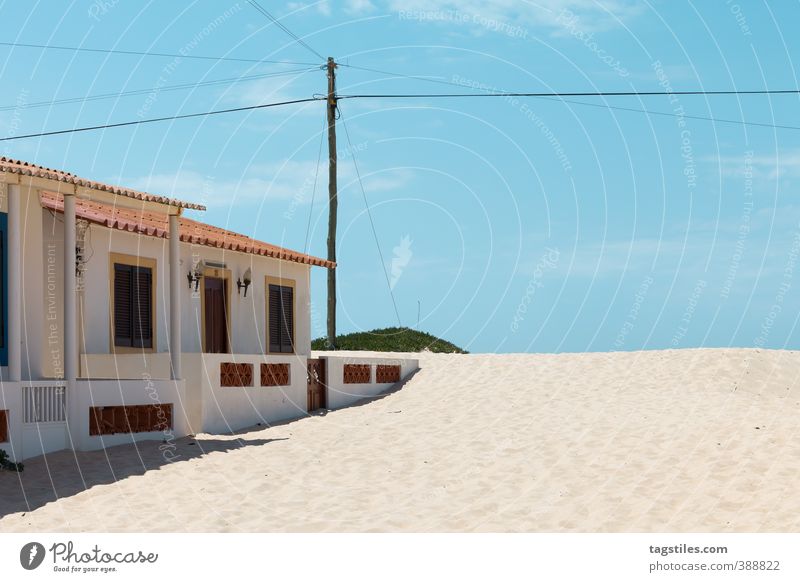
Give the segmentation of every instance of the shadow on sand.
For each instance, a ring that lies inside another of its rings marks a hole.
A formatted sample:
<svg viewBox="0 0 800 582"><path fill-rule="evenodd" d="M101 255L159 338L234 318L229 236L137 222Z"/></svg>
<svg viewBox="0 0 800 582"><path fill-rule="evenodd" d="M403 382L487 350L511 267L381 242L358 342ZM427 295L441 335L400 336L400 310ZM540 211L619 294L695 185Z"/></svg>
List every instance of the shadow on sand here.
<svg viewBox="0 0 800 582"><path fill-rule="evenodd" d="M48 503L83 492L95 486L114 483L132 476L137 476L173 463L196 459L212 453L234 451L245 447L265 445L275 441L288 439L239 438L215 439L185 437L166 444L159 441L147 441L113 447L103 450L88 452L59 451L24 461L25 469L21 474L0 470L0 517L13 513L32 511Z"/></svg>
<svg viewBox="0 0 800 582"><path fill-rule="evenodd" d="M417 374L421 372L421 369L417 369L404 378L404 379L382 392L373 396L367 396L352 403L339 410L345 410L351 408L365 406L377 401L379 401L393 394L402 390ZM320 415L324 415L330 412L335 412L335 410L324 410ZM388 411L392 413L397 411Z"/></svg>
<svg viewBox="0 0 800 582"><path fill-rule="evenodd" d="M234 451L245 447L266 445L272 442L289 439L244 438L248 434L252 436L254 432L297 422L310 416L324 416L334 411L320 409L300 418L249 427L231 433L230 437L223 439L185 437L166 444L158 441L148 441L112 447L103 450L88 452L76 452L65 450L26 460L24 472L18 474L0 470L0 517L15 513L32 511L48 503L80 493L98 485L111 484L129 477L142 475L147 471L157 470L166 465L200 458L211 453ZM387 390L377 395L359 400L345 408L363 406L382 399L401 390L420 371L417 370ZM402 411L388 411L394 413Z"/></svg>

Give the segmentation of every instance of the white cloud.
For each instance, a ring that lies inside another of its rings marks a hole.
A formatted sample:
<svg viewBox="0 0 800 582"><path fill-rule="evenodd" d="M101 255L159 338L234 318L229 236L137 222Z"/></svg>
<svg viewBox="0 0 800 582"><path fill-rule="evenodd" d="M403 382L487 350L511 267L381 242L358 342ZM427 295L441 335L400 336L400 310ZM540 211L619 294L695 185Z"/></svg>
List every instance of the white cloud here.
<svg viewBox="0 0 800 582"><path fill-rule="evenodd" d="M301 201L305 196L304 191L309 180L312 186L316 162L287 160L286 162L256 165L251 166L240 179L228 173L222 178L214 174L204 174L198 171L186 169L171 173L156 174L128 179L124 182L134 188L154 193L202 203L208 207L222 207L262 200L268 201L297 199ZM312 193L309 187L308 196ZM325 175L321 168L320 174Z"/></svg>
<svg viewBox="0 0 800 582"><path fill-rule="evenodd" d="M761 179L773 181L782 178L795 178L800 177L800 149L791 149L772 154L755 154L749 155L745 153L738 156L705 157L704 160L718 167L720 172L724 177L741 178L749 177L755 180Z"/></svg>
<svg viewBox="0 0 800 582"><path fill-rule="evenodd" d="M312 8L324 16L329 16L334 12L334 8L341 8L346 14L353 15L360 15L375 11L376 7L371 0L340 0L336 1L326 0L322 0L314 3L292 2L287 5L290 11L303 11Z"/></svg>
<svg viewBox="0 0 800 582"><path fill-rule="evenodd" d="M268 77L235 84L225 89L221 94L221 100L227 103L239 106L251 106L265 103L290 100L308 96L309 83L316 81L317 93L319 87L324 85L324 76L317 74L318 79L313 79L315 71L306 71L305 73L291 74L284 76ZM303 67L292 67L291 70L299 69ZM263 71L258 71L251 74L256 75ZM270 72L275 72L273 68Z"/></svg>
<svg viewBox="0 0 800 582"><path fill-rule="evenodd" d="M626 20L642 12L643 6L631 0L538 0L534 1L522 0L386 0L386 4L389 9L412 19L421 21L461 22L489 29L492 22L507 26L529 25L550 27L558 29L562 28L565 16L577 17L583 29L590 31L616 27Z"/></svg>
<svg viewBox="0 0 800 582"><path fill-rule="evenodd" d="M558 29L563 28L565 15L578 17L581 28L588 32L616 27L644 10L644 5L633 0L337 0L325 0L315 3L293 2L286 5L291 12L312 9L325 16L340 12L350 15L363 15L379 9L397 14L401 18L430 23L456 23L470 26L475 34L484 34L494 26L508 27L519 26L542 26Z"/></svg>
<svg viewBox="0 0 800 582"><path fill-rule="evenodd" d="M287 160L273 163L251 165L240 179L228 172L222 178L215 174L204 174L194 169L186 169L171 173L156 174L125 179L123 183L130 187L157 194L200 203L209 208L277 201L290 201L296 205L308 204L311 200L317 168L316 160ZM361 167L364 186L367 193L396 192L408 183L410 176L407 171L392 170L379 172L370 172ZM339 168L339 186L341 192L359 188L354 170L348 159L342 157ZM316 191L317 201L327 196L327 167L324 162L319 168Z"/></svg>
<svg viewBox="0 0 800 582"><path fill-rule="evenodd" d="M329 0L320 0L312 3L298 2L291 2L287 4L287 7L290 12L299 12L311 8L315 9L316 11L325 16L330 16L331 12L331 6Z"/></svg>
<svg viewBox="0 0 800 582"><path fill-rule="evenodd" d="M354 15L358 14L362 14L374 11L375 7L373 3L369 0L345 0L345 12Z"/></svg>

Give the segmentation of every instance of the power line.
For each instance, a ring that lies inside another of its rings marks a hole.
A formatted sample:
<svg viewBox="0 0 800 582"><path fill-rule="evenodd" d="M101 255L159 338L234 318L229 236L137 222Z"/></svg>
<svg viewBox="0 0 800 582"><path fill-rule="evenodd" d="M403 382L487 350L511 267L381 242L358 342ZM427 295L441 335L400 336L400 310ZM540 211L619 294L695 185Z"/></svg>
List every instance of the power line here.
<svg viewBox="0 0 800 582"><path fill-rule="evenodd" d="M764 90L760 91L693 91L669 93L655 92L576 93L502 93L480 94L402 94L340 95L337 99L380 98L451 97L506 97L513 96L547 98L571 96L667 96L676 94L689 95L780 94L799 94L800 90ZM328 100L326 96L318 95L313 97L266 104L206 112L116 123L0 138L0 142L81 132L190 118L266 108L284 105ZM598 104L563 100L576 104L657 115L681 117L715 122L747 125L779 129L799 130L800 127L697 116L660 112Z"/></svg>
<svg viewBox="0 0 800 582"><path fill-rule="evenodd" d="M319 62L306 62L260 59L229 57L222 57L202 55L166 53L156 52L93 48L22 43L0 42L0 46L43 49L44 50L59 50L105 54L110 54L185 59L240 62L314 66L318 66Z"/></svg>
<svg viewBox="0 0 800 582"><path fill-rule="evenodd" d="M677 117L721 123L789 130L800 130L800 126L795 126L738 120L676 113L654 111L645 109L632 108L565 99L557 99L553 97L540 97L549 100L557 100L564 103L621 111L642 113L650 115ZM384 74L396 77L405 78L458 87L470 87L462 83L453 82L440 79L417 75L411 75L347 64L340 65L354 69ZM506 96L506 93L501 92L501 96ZM347 96L339 96L343 99Z"/></svg>
<svg viewBox="0 0 800 582"><path fill-rule="evenodd" d="M574 96L629 96L678 95L701 95L788 94L800 94L800 89L791 89L787 90L722 91L691 91L669 92L603 92L581 93L517 93L502 91L490 91L490 93L452 94L392 95L374 95L374 97L443 97L498 96L502 97L513 96L547 97ZM463 88L473 88L467 84L450 81L430 76L407 74L342 63L336 63L342 66L358 70L366 71L389 75L394 77L411 79ZM373 97L373 95L339 95L338 98L364 97ZM644 111L640 110L620 108L624 110L637 111Z"/></svg>
<svg viewBox="0 0 800 582"><path fill-rule="evenodd" d="M282 30L291 37L299 44L317 56L324 61L325 59L323 56L309 45L301 38L294 33L265 9L255 0L248 0L248 3Z"/></svg>
<svg viewBox="0 0 800 582"><path fill-rule="evenodd" d="M761 95L800 94L800 89L789 89L787 90L759 90L743 91L737 90L707 91L703 90L662 92L657 91L647 92L628 91L610 92L508 92L474 93L424 94L365 94L337 95L338 99L396 98L475 98L498 97L603 97L626 96L701 96L724 95Z"/></svg>
<svg viewBox="0 0 800 582"><path fill-rule="evenodd" d="M145 88L119 92L67 98L23 104L0 106L0 112L22 109L32 109L56 105L80 103L100 100L149 94L155 92L165 92L232 83L244 82L254 80L299 74L319 70L314 66L313 68L295 69L287 71L213 80L158 87Z"/></svg>
<svg viewBox="0 0 800 582"><path fill-rule="evenodd" d="M326 97L312 97L308 98L277 102L219 110L140 120L61 130L0 138L0 142L17 140L38 137L42 137L74 133L113 128L184 119L208 116L261 109L276 107L280 106L326 100Z"/></svg>
<svg viewBox="0 0 800 582"><path fill-rule="evenodd" d="M567 99L543 98L544 99L566 103L606 109L640 113L651 115L665 116L708 121L716 123L722 123L790 130L800 130L800 126L795 126L765 123L703 116L691 115L679 113L665 112L655 111L643 109L631 108L586 102Z"/></svg>
<svg viewBox="0 0 800 582"><path fill-rule="evenodd" d="M374 222L357 162L354 149L346 122L340 110L339 109L340 118L344 127L354 166L362 195L371 227L373 235L390 296L392 302L399 326L402 327L402 323L389 278L386 270L386 266L381 248L379 242Z"/></svg>

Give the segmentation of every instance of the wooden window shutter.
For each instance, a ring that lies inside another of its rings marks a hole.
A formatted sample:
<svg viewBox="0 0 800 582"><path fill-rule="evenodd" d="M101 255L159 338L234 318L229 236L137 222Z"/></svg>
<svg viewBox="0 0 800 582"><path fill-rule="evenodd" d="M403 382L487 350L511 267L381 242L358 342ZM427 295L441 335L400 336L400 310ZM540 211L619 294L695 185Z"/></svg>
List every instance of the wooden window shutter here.
<svg viewBox="0 0 800 582"><path fill-rule="evenodd" d="M151 348L153 344L152 331L152 272L150 268L144 267L135 267L132 269L133 277L132 293L134 300L132 317L133 323L133 347Z"/></svg>
<svg viewBox="0 0 800 582"><path fill-rule="evenodd" d="M281 352L280 331L280 313L281 315L280 303L281 295L279 286L270 284L269 287L268 312L269 320L269 352Z"/></svg>
<svg viewBox="0 0 800 582"><path fill-rule="evenodd" d="M293 288L286 286L281 286L281 311L282 315L281 328L281 351L287 353L294 353L293 343L294 345L293 304Z"/></svg>
<svg viewBox="0 0 800 582"><path fill-rule="evenodd" d="M121 264L114 264L114 346L131 347L133 342L132 325L132 299L131 292L132 266Z"/></svg>
<svg viewBox="0 0 800 582"><path fill-rule="evenodd" d="M147 267L139 267L130 265L115 263L114 268L114 346L149 348L153 347L152 318L152 270Z"/></svg>
<svg viewBox="0 0 800 582"><path fill-rule="evenodd" d="M270 284L268 290L268 331L269 351L273 353L294 353L293 287Z"/></svg>

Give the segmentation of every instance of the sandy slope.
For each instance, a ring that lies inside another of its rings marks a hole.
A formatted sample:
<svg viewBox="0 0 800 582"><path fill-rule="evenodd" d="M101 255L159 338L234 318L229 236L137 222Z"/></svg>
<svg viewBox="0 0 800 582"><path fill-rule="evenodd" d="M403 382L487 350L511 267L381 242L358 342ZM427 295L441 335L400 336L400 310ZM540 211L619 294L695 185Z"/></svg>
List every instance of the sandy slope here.
<svg viewBox="0 0 800 582"><path fill-rule="evenodd" d="M204 436L179 442L180 463L163 464L156 444L112 449L105 453L78 455L65 452L29 462L20 482L34 511L27 511L17 475L0 473L0 531L62 530L159 531L735 531L798 531L800 516L800 352L706 349L582 355L424 355L420 372L400 390L369 404L235 436ZM52 503L54 486L62 498Z"/></svg>

